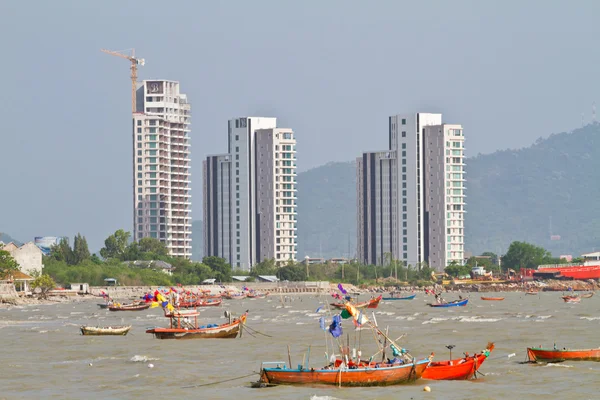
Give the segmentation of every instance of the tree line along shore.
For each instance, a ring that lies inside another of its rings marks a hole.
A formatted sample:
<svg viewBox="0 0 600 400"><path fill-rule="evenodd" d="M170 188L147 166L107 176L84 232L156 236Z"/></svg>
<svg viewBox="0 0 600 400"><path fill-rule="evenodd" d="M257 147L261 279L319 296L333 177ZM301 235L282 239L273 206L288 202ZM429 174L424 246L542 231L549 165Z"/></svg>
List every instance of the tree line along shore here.
<svg viewBox="0 0 600 400"><path fill-rule="evenodd" d="M282 282L338 282L355 285L363 290L383 291L395 289L414 290L435 287L441 283L440 274L425 263L408 265L388 255L381 265L365 265L353 260L343 263L308 264L290 261L282 265L268 259L255 265L251 271L234 270L224 259L216 257L204 257L202 262L170 257L164 244L154 238L144 238L136 242L130 242L130 233L123 230L118 230L105 240L105 246L96 254L91 254L84 236L77 234L74 239L72 248L65 239L52 248L49 255L44 256L43 275L36 278L32 285L42 296L57 287L67 288L72 282L84 282L93 287L106 287L105 278L113 279L121 286L148 286L199 285L207 279L214 279L217 283L230 284L234 276L247 276L251 282L261 276L275 276ZM513 242L505 255L499 256L491 252L485 252L466 261L463 266L455 263L446 267L444 273L447 279L467 275L474 266L483 267L499 278L509 271L524 268L534 268L541 264L559 264L567 261L554 257L544 249L525 242ZM479 291L519 291L525 287L511 282L447 286L444 290ZM0 250L0 274L4 276L12 270L18 269L18 265ZM155 267L157 260L170 266L169 274ZM594 290L591 283L572 284L588 290ZM563 283L552 283L553 290L561 290Z"/></svg>

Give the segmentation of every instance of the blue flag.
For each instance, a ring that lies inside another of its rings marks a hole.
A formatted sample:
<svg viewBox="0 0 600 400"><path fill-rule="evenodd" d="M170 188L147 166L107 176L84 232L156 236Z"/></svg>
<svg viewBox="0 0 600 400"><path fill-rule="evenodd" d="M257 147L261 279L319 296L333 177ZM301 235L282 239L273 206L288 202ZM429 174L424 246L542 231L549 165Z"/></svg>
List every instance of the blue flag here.
<svg viewBox="0 0 600 400"><path fill-rule="evenodd" d="M333 315L333 320L330 326L329 327L329 331L332 335L332 336L336 338L342 335L343 333L341 323L341 317L338 315Z"/></svg>
<svg viewBox="0 0 600 400"><path fill-rule="evenodd" d="M325 325L325 317L321 317L319 321L320 325L320 328L324 331L328 330L327 329Z"/></svg>

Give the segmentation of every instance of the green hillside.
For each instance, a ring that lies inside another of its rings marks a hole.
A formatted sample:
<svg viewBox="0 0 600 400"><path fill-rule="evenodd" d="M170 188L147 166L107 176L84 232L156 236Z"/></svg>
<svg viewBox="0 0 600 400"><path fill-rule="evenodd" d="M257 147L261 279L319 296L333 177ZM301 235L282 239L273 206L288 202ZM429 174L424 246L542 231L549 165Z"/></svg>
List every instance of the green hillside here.
<svg viewBox="0 0 600 400"><path fill-rule="evenodd" d="M337 163L324 165L298 174L297 178L298 188L298 257L302 258L306 255L313 257L318 257L322 256L326 258L337 257L354 257L356 244L356 171L354 162Z"/></svg>
<svg viewBox="0 0 600 400"><path fill-rule="evenodd" d="M11 242L15 242L15 244L19 245L23 244L22 243L14 239L10 236L7 234L0 232L0 242L7 244Z"/></svg>
<svg viewBox="0 0 600 400"><path fill-rule="evenodd" d="M600 158L595 156L600 149L600 124L593 124L569 133L552 134L548 139L540 139L532 146L524 149L499 151L489 155L481 155L467 160L467 198L466 241L468 249L478 253L487 250L504 252L513 240L527 241L546 248L555 255L566 254L578 255L597 249L600 245L600 205L596 195L600 193L596 186L600 169ZM560 236L560 240L551 240L551 234Z"/></svg>

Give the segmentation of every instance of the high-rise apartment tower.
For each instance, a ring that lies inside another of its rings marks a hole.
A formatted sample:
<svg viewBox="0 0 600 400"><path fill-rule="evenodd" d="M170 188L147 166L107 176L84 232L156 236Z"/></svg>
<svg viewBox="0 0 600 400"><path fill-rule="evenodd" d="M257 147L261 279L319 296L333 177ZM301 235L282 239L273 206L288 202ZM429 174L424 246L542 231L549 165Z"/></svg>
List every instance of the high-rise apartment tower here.
<svg viewBox="0 0 600 400"><path fill-rule="evenodd" d="M171 255L180 257L191 258L191 207L190 140L189 136L190 114L190 105L185 94L180 93L180 82L164 80L145 80L137 90L137 111L133 115L134 179L134 240L146 237L156 238L165 244Z"/></svg>
<svg viewBox="0 0 600 400"><path fill-rule="evenodd" d="M290 129L276 128L276 118L251 117L233 118L228 123L228 154L218 156L222 161L220 168L210 156L205 162L204 181L205 200L204 217L205 247L205 254L225 258L233 267L248 270L258 262L268 259L273 259L280 264L296 258L297 249L296 218L296 147L295 133ZM226 195L221 191L229 184L229 204L225 205ZM230 165L228 179L224 167L225 157ZM228 252L224 250L224 242L228 236L229 243ZM221 210L228 210L230 216L226 218ZM217 188L218 195L213 189Z"/></svg>
<svg viewBox="0 0 600 400"><path fill-rule="evenodd" d="M402 261L413 266L425 262L432 267L440 270L453 260L462 263L464 251L464 228L463 224L464 208L464 137L460 125L442 125L442 114L417 113L389 117L389 150L364 153L362 157L357 159L357 233L358 257L361 262L381 265L393 259Z"/></svg>

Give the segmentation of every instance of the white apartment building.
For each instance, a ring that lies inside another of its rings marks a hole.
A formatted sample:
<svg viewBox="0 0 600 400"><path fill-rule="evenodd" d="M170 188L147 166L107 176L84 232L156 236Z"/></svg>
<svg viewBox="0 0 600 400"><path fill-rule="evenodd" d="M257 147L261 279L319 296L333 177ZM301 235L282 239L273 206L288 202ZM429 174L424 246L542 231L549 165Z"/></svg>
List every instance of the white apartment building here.
<svg viewBox="0 0 600 400"><path fill-rule="evenodd" d="M257 195L256 206L257 212L256 226L257 260L274 259L280 265L288 261L296 261L297 245L296 207L297 203L296 172L296 141L294 137L294 133L291 129L278 128L256 130L256 141Z"/></svg>
<svg viewBox="0 0 600 400"><path fill-rule="evenodd" d="M428 221L428 243L426 259L431 267L441 271L449 264L454 261L462 264L464 259L464 224L465 202L464 141L463 129L461 125L445 124L425 127L425 175L429 177L425 181L425 208Z"/></svg>
<svg viewBox="0 0 600 400"><path fill-rule="evenodd" d="M244 117L228 120L228 143L230 162L230 206L221 208L230 210L230 257L226 258L226 253L220 249L214 249L214 243L219 242L215 236L225 237L226 233L214 225L204 224L205 240L205 254L230 259L232 267L247 270L260 261L273 258L280 263L296 259L296 143L294 133L291 129L276 128L276 118L252 117ZM219 208L205 202L204 208L205 220L214 221L226 220L220 214ZM207 165L205 171L205 182L217 180ZM210 192L209 185L205 183L205 199Z"/></svg>
<svg viewBox="0 0 600 400"><path fill-rule="evenodd" d="M223 258L231 265L233 265L233 253L232 248L233 244L231 227L232 213L231 203L232 189L231 181L232 175L232 167L231 155L227 154L221 155L210 155L203 163L203 205L204 237L204 256L217 256Z"/></svg>
<svg viewBox="0 0 600 400"><path fill-rule="evenodd" d="M189 130L190 120L190 105L185 94L180 93L179 82L166 80L144 80L137 91L137 111L133 115L134 173L134 240L149 237L157 238L166 245L171 255L188 258L191 256L191 239L190 146Z"/></svg>
<svg viewBox="0 0 600 400"><path fill-rule="evenodd" d="M425 262L442 271L450 261L456 260L461 262L464 249L464 187L463 148L464 138L460 125L442 125L442 114L416 113L391 116L389 120L389 151L364 153L362 158L357 159L357 193L358 197L357 222L357 253L360 261L371 264L385 264L387 252L392 257L413 266ZM441 232L450 232L442 237ZM447 180L447 173L451 174Z"/></svg>

